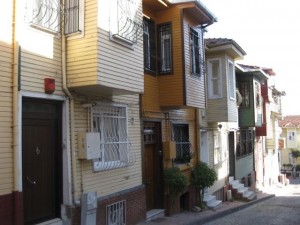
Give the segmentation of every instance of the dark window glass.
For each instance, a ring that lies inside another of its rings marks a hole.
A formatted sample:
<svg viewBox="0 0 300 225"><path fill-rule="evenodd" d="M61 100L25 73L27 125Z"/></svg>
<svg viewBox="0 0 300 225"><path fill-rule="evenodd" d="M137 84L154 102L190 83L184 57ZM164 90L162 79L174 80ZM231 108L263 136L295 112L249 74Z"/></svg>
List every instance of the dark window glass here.
<svg viewBox="0 0 300 225"><path fill-rule="evenodd" d="M171 24L164 24L158 26L158 30L159 50L159 67L160 65L159 72L162 73L168 73L172 71L172 39L171 28Z"/></svg>
<svg viewBox="0 0 300 225"><path fill-rule="evenodd" d="M199 40L199 36L198 32L191 28L190 29L190 39L191 57L191 73L196 75L200 75L200 49Z"/></svg>
<svg viewBox="0 0 300 225"><path fill-rule="evenodd" d="M144 30L143 34L144 50L144 69L149 71L156 72L156 49L155 26L154 22L148 19L144 18Z"/></svg>

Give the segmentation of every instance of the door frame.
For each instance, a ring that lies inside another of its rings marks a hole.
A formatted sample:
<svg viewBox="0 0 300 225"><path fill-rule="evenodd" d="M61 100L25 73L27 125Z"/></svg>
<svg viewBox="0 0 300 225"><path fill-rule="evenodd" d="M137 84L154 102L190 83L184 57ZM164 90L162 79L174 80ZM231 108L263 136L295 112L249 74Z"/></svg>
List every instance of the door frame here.
<svg viewBox="0 0 300 225"><path fill-rule="evenodd" d="M62 130L61 134L62 144L62 169L61 173L62 177L62 202L61 211L65 211L62 207L68 206L73 204L72 197L71 169L71 147L69 135L70 135L69 114L69 99L64 96L56 95L49 95L42 93L34 93L21 91L19 95L19 105L18 116L19 120L18 133L19 131L18 139L18 143L20 143L18 146L18 159L15 163L14 167L20 172L16 175L17 177L15 178L18 184L18 189L21 193L23 191L23 187L22 178L23 177L22 170L22 144L21 146L22 140L22 102L23 98L29 98L45 100L50 100L57 101L61 102L61 115L62 113L61 122L61 126Z"/></svg>
<svg viewBox="0 0 300 225"><path fill-rule="evenodd" d="M158 200L157 204L163 206L159 208L163 208L164 206L164 190L163 167L163 160L162 133L162 122L159 120L143 120L142 125L142 136L141 134L142 142L142 147L143 151L142 158L142 166L143 164L142 171L142 179L144 182L145 166L145 157L144 159L145 153L144 133L144 127L145 123L155 123L159 128L159 136L158 138L156 151L158 155L157 159L158 159L159 168L160 172L160 177L159 181L162 186L161 191L159 194L160 195ZM145 196L145 200L147 201L147 196Z"/></svg>

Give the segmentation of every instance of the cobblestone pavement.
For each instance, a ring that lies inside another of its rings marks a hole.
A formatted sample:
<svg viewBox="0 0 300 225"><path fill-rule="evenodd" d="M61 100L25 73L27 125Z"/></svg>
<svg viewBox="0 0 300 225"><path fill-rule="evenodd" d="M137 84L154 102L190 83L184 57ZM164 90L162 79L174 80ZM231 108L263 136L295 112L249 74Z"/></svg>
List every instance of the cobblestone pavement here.
<svg viewBox="0 0 300 225"><path fill-rule="evenodd" d="M257 199L250 202L235 201L231 202L223 202L223 206L216 210L205 210L201 212L182 212L178 214L173 215L169 217L163 217L154 219L148 222L143 222L138 225L199 225L204 224L240 210L244 209L248 207L272 198L276 196L295 196L295 193L300 196L300 182L300 178L297 179L290 179L290 183L288 186L284 186L280 185L268 188L266 188L262 191L257 193Z"/></svg>

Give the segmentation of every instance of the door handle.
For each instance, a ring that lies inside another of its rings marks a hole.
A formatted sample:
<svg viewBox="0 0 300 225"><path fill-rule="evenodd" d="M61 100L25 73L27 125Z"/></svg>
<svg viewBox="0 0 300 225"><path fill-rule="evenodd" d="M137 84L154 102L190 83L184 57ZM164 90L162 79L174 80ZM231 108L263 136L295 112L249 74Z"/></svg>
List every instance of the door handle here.
<svg viewBox="0 0 300 225"><path fill-rule="evenodd" d="M36 181L32 181L27 175L26 177L27 180L30 184L35 185L36 183Z"/></svg>

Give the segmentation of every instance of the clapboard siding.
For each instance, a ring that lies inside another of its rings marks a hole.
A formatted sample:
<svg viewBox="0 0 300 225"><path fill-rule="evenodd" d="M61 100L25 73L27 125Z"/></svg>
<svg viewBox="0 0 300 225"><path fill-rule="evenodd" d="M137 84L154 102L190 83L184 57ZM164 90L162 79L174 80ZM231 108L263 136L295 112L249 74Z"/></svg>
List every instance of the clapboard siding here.
<svg viewBox="0 0 300 225"><path fill-rule="evenodd" d="M144 79L145 81L144 94L142 95L143 111L153 111L155 112L160 111L159 96L160 98L158 87L158 80L156 76L149 75L145 75Z"/></svg>
<svg viewBox="0 0 300 225"><path fill-rule="evenodd" d="M136 163L129 167L116 169L107 171L93 172L91 161L84 160L76 161L76 167L78 176L76 181L78 187L82 187L76 195L78 199L80 196L80 192L96 191L99 196L103 196L117 192L129 188L137 186L141 184L141 136L139 110L139 95L125 95L121 96L114 96L110 99L112 102L116 102L127 105L128 109L128 137L131 143L132 151L135 153ZM77 99L75 106L75 116L76 120L75 125L75 133L89 131L88 128L90 122L87 108L83 108L81 105L84 99ZM93 98L93 101L100 101L104 99ZM77 141L75 142L76 148L76 155L78 151L77 146ZM133 124L130 122L132 117L134 120Z"/></svg>
<svg viewBox="0 0 300 225"><path fill-rule="evenodd" d="M210 122L235 122L228 119L232 119L232 116L229 116L229 112L232 112L230 108L231 107L235 107L236 109L236 105L232 104L232 101L229 100L228 95L228 83L226 70L227 64L227 56L222 52L219 53L206 55L206 60L213 59L221 59L221 68L222 90L222 98L212 99L208 97L207 100L207 121ZM208 84L207 87L209 88Z"/></svg>
<svg viewBox="0 0 300 225"><path fill-rule="evenodd" d="M133 92L142 93L144 84L143 73L143 45L142 41L139 37L138 43L132 49L110 40L110 35L106 25L109 24L109 4L98 6L98 1L94 0L90 0L86 2L85 11L85 35L83 38L73 39L68 41L68 75L69 87L73 88L91 85L99 85L98 93L101 91L101 86ZM141 1L140 1L138 17L139 15L141 21Z"/></svg>
<svg viewBox="0 0 300 225"><path fill-rule="evenodd" d="M1 73L0 82L0 156L0 195L10 194L13 190L13 151L12 147L13 142L12 137L12 129L13 125L12 120L12 97L12 73L13 57L12 34L12 1L6 1L1 5L0 14L0 28L1 32L0 37L0 75Z"/></svg>
<svg viewBox="0 0 300 225"><path fill-rule="evenodd" d="M205 82L204 73L203 75L202 73L200 77L193 75L191 75L191 63L190 36L190 27L193 27L199 34L201 38L202 32L200 28L196 29L195 26L199 24L193 21L194 20L187 15L184 15L183 21L184 41L184 47L185 69L185 74L186 96L186 105L189 106L201 108L205 108L206 101L205 90ZM200 51L204 51L202 44L202 40L199 40L200 47Z"/></svg>
<svg viewBox="0 0 300 225"><path fill-rule="evenodd" d="M181 10L177 6L173 6L169 9L156 13L157 17L156 23L159 24L171 22L172 30L172 37L173 69L173 73L170 75L159 75L158 80L159 78L159 84L160 102L161 106L180 106L184 105L184 90L182 62L183 53L182 46L182 35Z"/></svg>

